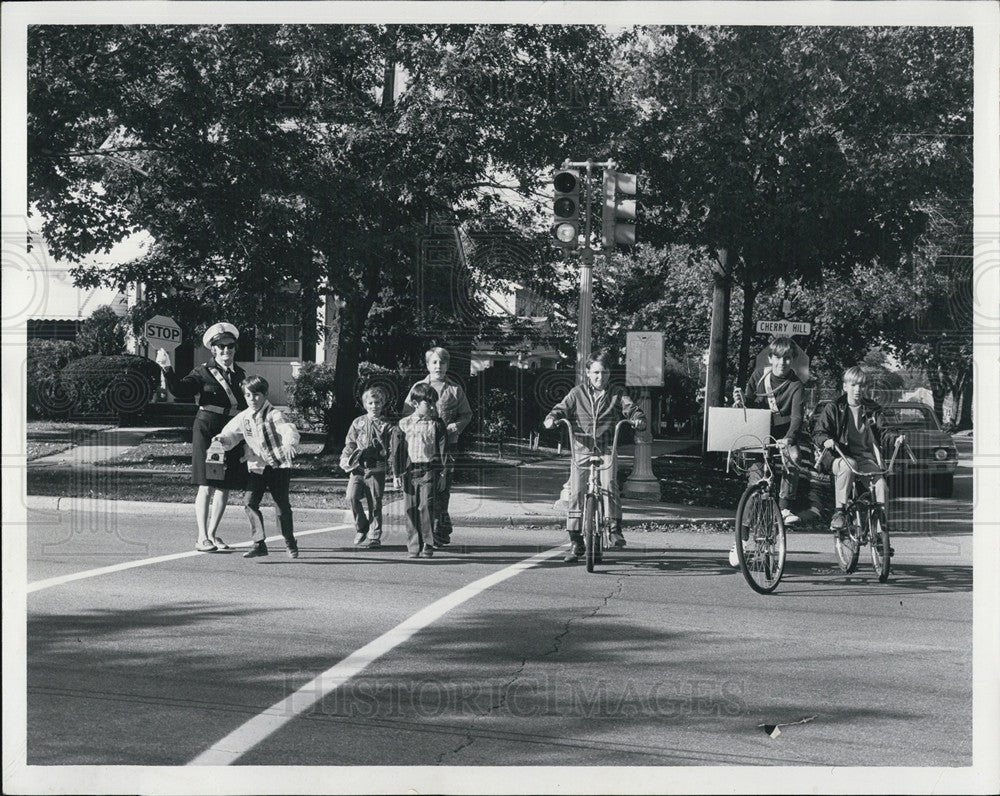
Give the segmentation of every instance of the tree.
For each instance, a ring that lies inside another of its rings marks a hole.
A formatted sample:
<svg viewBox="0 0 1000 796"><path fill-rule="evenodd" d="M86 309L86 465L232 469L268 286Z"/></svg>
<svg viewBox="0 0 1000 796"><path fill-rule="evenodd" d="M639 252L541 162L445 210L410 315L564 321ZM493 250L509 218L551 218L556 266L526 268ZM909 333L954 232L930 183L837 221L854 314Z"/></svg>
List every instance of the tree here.
<svg viewBox="0 0 1000 796"><path fill-rule="evenodd" d="M626 160L648 176L642 199L649 221L642 233L655 241L678 242L727 251L733 280L743 289L739 379L749 370L752 315L757 296L784 280L816 289L828 275L850 273L856 265L874 261L901 269L932 217L931 204L942 183L952 184L971 143L971 32L964 28L655 28L636 40L635 77L642 122L628 135Z"/></svg>
<svg viewBox="0 0 1000 796"><path fill-rule="evenodd" d="M76 341L81 351L86 354L120 355L124 352L125 344L125 337L121 319L110 306L106 305L96 308L93 312L81 325Z"/></svg>
<svg viewBox="0 0 1000 796"><path fill-rule="evenodd" d="M43 233L54 255L73 259L108 248L134 230L147 230L155 242L147 255L106 275L115 284L143 282L150 300L135 317L170 310L190 334L194 327L224 317L257 332L265 343L272 329L290 313L300 318L306 343L316 340L315 309L322 295L342 299L336 393L338 406L347 416L373 310L404 305L427 343L449 332L438 320L457 315L468 338L484 316L467 290L453 295L454 277L445 269L442 292L425 291L421 242L429 221L444 217L451 225L496 215L512 223L526 215L509 196L535 196L544 170L565 156L569 140L584 151L607 150L608 128L621 113L607 65L614 43L603 30L584 26L38 26L29 30L28 199L44 220ZM78 284L95 284L103 275L81 265L76 274ZM572 91L582 74L594 95Z"/></svg>

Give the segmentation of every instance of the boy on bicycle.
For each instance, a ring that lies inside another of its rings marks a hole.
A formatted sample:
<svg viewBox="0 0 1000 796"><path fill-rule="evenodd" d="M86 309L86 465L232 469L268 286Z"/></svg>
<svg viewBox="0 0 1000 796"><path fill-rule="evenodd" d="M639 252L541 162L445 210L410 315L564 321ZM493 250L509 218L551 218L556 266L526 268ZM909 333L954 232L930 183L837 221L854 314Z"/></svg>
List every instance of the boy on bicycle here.
<svg viewBox="0 0 1000 796"><path fill-rule="evenodd" d="M867 375L861 367L855 365L845 370L843 377L843 394L825 406L816 423L813 439L817 447L830 452L834 457L827 472L833 472L835 487L835 511L830 528L838 535L847 528L846 508L854 479L854 471L834 450L834 441L850 459L850 464L860 472L877 472L882 470L876 458L875 445L885 448L891 432L883 427L880 421L881 408L877 403L862 397L867 383ZM887 491L885 478L881 476L873 485L876 502L885 510Z"/></svg>
<svg viewBox="0 0 1000 796"><path fill-rule="evenodd" d="M571 453L570 495L567 516L567 530L572 546L563 560L567 563L575 562L586 552L581 528L584 499L589 475L586 464L589 457L600 455L602 460L600 471L601 488L607 495L607 515L614 524L610 537L612 544L621 549L626 543L621 530L622 510L616 479L617 463L614 459L611 449L615 426L621 419L628 419L636 430L644 430L646 423L644 413L629 397L621 386L610 386L610 373L613 360L609 352L600 350L587 360L586 383L573 388L549 413L543 421L544 428L551 429L559 419L567 419L572 427L573 449Z"/></svg>
<svg viewBox="0 0 1000 796"><path fill-rule="evenodd" d="M753 370L744 392L734 388L733 399L734 407L769 408L771 412L770 432L792 462L798 462L800 455L798 444L807 440L801 439L804 409L804 387L791 365L795 347L789 337L776 337L768 347L768 366ZM801 518L792 512L791 507L798 485L798 474L790 468L782 472L779 494L779 505L784 523L790 526ZM749 480L752 485L763 477L763 464L757 463L749 470ZM820 513L811 506L801 519L812 519ZM738 566L735 543L730 552L731 565Z"/></svg>

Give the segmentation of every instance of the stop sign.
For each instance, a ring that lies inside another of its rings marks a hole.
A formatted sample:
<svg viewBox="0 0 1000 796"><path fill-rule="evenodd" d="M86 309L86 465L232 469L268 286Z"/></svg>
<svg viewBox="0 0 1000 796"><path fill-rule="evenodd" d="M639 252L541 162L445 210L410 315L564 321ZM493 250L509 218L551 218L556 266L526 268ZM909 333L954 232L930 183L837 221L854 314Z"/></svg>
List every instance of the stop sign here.
<svg viewBox="0 0 1000 796"><path fill-rule="evenodd" d="M810 358L798 345L794 340L792 340L793 352L791 367L796 373L798 377L802 382L806 382L809 377L809 368ZM756 357L755 364L757 368L763 369L769 366L769 346L761 350Z"/></svg>
<svg viewBox="0 0 1000 796"><path fill-rule="evenodd" d="M161 347L171 353L182 341L182 333L180 328L174 320L166 316L158 315L149 319L144 326L144 336L148 340L151 351Z"/></svg>

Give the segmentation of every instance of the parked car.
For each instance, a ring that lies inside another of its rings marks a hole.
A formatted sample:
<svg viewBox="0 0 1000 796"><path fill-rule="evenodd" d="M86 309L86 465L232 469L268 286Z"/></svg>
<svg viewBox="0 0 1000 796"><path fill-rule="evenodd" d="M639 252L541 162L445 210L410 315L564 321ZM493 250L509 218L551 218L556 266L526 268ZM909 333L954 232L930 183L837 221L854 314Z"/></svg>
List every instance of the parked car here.
<svg viewBox="0 0 1000 796"><path fill-rule="evenodd" d="M925 404L918 402L895 402L885 405L881 422L888 428L906 435L907 443L917 461L913 462L902 452L897 460L898 473L908 483L923 484L929 479L932 495L942 498L949 498L953 495L954 477L957 467L957 449L950 435L942 429L933 410Z"/></svg>

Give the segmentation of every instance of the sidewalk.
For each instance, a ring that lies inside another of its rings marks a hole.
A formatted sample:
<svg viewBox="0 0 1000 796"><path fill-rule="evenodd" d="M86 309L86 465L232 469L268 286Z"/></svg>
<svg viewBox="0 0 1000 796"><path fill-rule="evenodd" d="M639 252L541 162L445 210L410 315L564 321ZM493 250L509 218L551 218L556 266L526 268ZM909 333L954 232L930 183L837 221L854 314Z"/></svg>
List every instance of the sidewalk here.
<svg viewBox="0 0 1000 796"><path fill-rule="evenodd" d="M469 470L472 482L460 483L453 487L449 508L454 524L470 526L517 524L560 526L565 525L565 505L555 506L569 472L569 457L564 455L511 467L485 467L478 473ZM121 455L161 427L107 429L99 432L85 444L32 461L31 467L61 466L84 467ZM623 520L627 524L684 520L723 521L733 519L735 508L706 508L626 498L623 502ZM109 501L49 496L28 496L28 507L47 510L78 510L93 504L107 505ZM652 448L652 456L675 454L691 445L692 440L654 440ZM178 505L118 501L122 509L175 512ZM305 510L329 517L329 522L350 521L349 510ZM633 445L622 446L620 459L626 470L631 468ZM346 479L311 477L307 480L329 482L333 489L346 487Z"/></svg>

